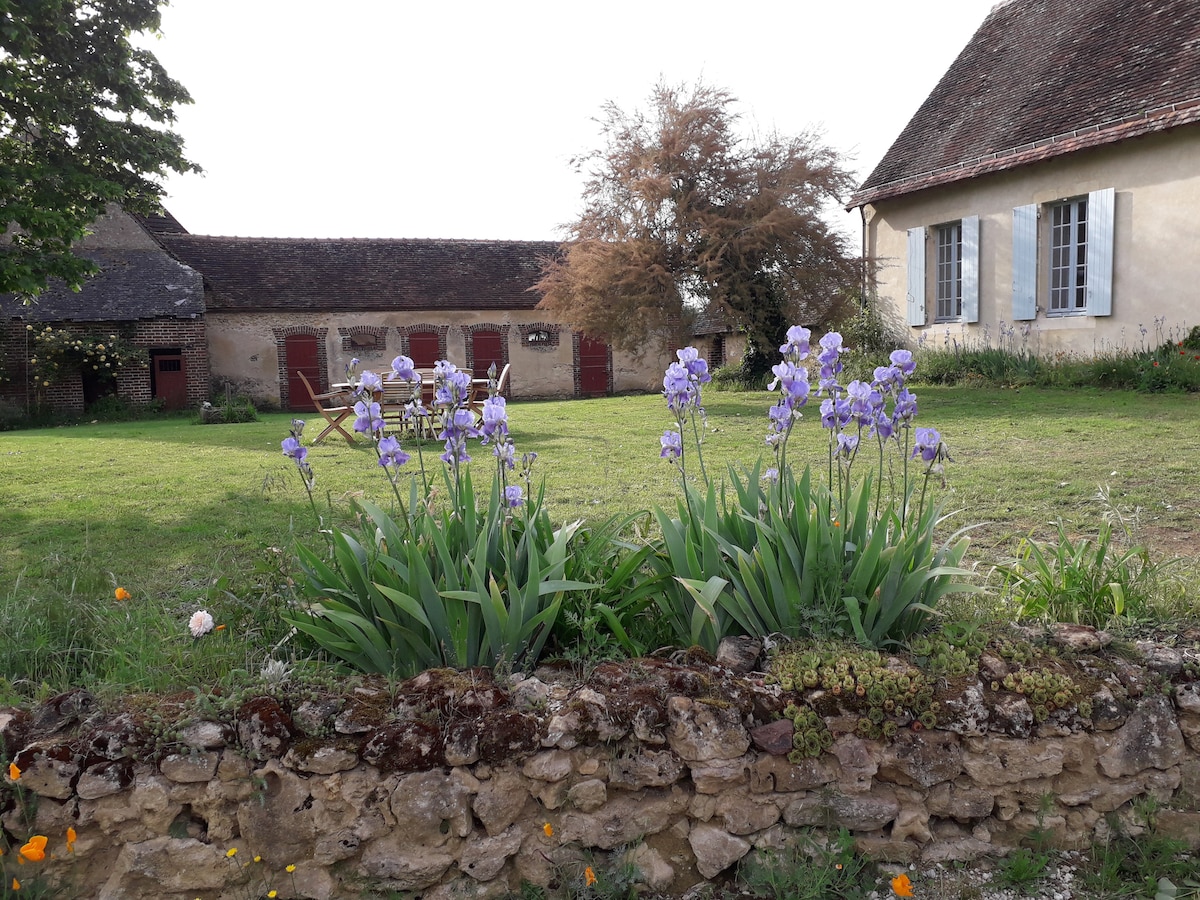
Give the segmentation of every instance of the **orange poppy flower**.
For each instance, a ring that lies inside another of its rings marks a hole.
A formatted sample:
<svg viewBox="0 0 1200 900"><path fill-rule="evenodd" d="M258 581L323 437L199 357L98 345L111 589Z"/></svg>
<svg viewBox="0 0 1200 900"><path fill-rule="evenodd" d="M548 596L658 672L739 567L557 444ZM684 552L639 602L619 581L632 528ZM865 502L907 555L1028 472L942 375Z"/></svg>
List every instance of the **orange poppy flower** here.
<svg viewBox="0 0 1200 900"><path fill-rule="evenodd" d="M68 852L74 852L74 845L77 839L77 833L74 828L69 826L66 830L66 841Z"/></svg>
<svg viewBox="0 0 1200 900"><path fill-rule="evenodd" d="M14 891L18 891L21 889L21 885L19 881L14 877L12 880L12 888Z"/></svg>
<svg viewBox="0 0 1200 900"><path fill-rule="evenodd" d="M15 763L10 762L8 772L10 780L15 781L19 780L21 775L21 771Z"/></svg>
<svg viewBox="0 0 1200 900"><path fill-rule="evenodd" d="M585 883L587 887L593 886L597 880L595 873L591 866L586 867L584 872L585 878Z"/></svg>
<svg viewBox="0 0 1200 900"><path fill-rule="evenodd" d="M131 599L131 594L125 588L118 586L114 592L116 600L123 601Z"/></svg>
<svg viewBox="0 0 1200 900"><path fill-rule="evenodd" d="M896 896L901 897L914 897L912 882L906 873L901 873L893 878L891 882L892 889Z"/></svg>
<svg viewBox="0 0 1200 900"><path fill-rule="evenodd" d="M22 846L19 851L20 856L32 862L39 862L45 859L45 851L48 841L47 837L42 835L33 835L27 843Z"/></svg>
<svg viewBox="0 0 1200 900"><path fill-rule="evenodd" d="M553 837L553 829L550 823L546 822L543 827L543 831L546 837Z"/></svg>

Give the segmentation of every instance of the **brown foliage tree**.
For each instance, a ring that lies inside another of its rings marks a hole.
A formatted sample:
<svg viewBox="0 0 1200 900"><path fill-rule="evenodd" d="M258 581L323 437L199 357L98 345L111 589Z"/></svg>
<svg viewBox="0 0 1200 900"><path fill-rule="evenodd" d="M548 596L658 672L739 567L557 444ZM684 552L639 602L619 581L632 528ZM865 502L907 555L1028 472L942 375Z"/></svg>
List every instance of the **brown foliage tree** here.
<svg viewBox="0 0 1200 900"><path fill-rule="evenodd" d="M734 98L725 91L704 85L673 87L660 83L651 96L649 113L628 113L610 101L601 120L605 146L573 162L579 170L587 170L583 214L571 226L560 256L546 262L538 289L544 294L539 308L550 310L584 332L630 351L645 348L655 334L665 341L675 339L697 313L724 317L748 333L750 357L774 351L789 323L819 324L836 315L831 304L843 305L857 282L857 265L843 239L821 217L821 207L845 194L853 183L835 153L811 134L788 138L773 134L754 142L735 132Z"/></svg>

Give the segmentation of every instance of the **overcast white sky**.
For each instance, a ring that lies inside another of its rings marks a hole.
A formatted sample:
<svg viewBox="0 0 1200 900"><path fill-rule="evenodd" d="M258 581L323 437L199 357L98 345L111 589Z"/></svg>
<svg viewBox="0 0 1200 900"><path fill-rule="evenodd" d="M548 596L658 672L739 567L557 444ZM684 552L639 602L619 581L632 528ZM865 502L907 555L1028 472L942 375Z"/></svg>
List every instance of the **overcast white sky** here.
<svg viewBox="0 0 1200 900"><path fill-rule="evenodd" d="M627 109L642 107L656 82L706 82L734 94L747 127L793 134L817 126L827 143L847 155L860 180L867 175L985 17L995 0L687 0L606 0L602 3L472 0L172 0L163 13L162 38L147 41L169 73L187 87L196 102L180 110L178 126L191 157L207 174L171 178L165 205L192 233L284 237L388 237L558 240L580 209L582 180L568 160L601 144L596 119L608 99ZM838 218L849 234L857 236L857 214Z"/></svg>

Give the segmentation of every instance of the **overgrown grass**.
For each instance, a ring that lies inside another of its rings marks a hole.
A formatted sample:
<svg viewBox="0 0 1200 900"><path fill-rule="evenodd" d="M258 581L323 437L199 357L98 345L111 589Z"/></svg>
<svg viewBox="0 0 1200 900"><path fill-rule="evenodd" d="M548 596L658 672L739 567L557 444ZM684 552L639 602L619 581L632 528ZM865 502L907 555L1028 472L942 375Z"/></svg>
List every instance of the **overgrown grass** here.
<svg viewBox="0 0 1200 900"><path fill-rule="evenodd" d="M0 674L17 684L0 685L0 693L34 695L78 683L156 689L209 684L234 667L256 670L287 632L279 617L291 573L293 535L311 544L317 526L294 467L279 451L291 416L269 413L256 423L201 426L180 418L11 432L0 435L0 630ZM980 521L968 559L984 574L1030 533L1051 539L1060 518L1071 535L1094 535L1107 509L1094 499L1103 485L1114 507L1135 521L1137 536L1156 559L1189 552L1200 511L1200 485L1193 474L1200 437L1200 397L1181 394L1150 395L1090 390L928 388L918 389L922 421L941 430L954 458L942 496L948 510L961 509L947 529ZM537 450L551 518L559 523L581 517L599 523L612 515L672 504L679 489L674 469L659 457L659 435L669 419L658 396L631 396L588 401L513 403L509 415L518 452ZM369 446L330 441L310 450L323 524L347 523L353 496L388 506L392 495ZM762 452L770 394L718 394L708 397L705 458L711 472L752 464ZM827 436L812 408L788 444L793 465L824 464ZM206 607L226 629L199 642L186 633L187 616ZM1169 593L1169 613L1191 615L1194 589ZM1194 588L1195 566L1173 566L1171 576ZM117 585L133 594L129 601L114 600Z"/></svg>

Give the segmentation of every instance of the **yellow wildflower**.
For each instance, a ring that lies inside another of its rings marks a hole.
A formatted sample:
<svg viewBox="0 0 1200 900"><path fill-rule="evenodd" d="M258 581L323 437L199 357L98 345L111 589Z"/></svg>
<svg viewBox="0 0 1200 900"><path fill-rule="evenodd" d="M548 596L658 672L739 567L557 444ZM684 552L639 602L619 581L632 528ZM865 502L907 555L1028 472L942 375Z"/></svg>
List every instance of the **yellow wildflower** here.
<svg viewBox="0 0 1200 900"><path fill-rule="evenodd" d="M273 889L268 892L267 897L270 898L276 898L278 895L276 890Z"/></svg>
<svg viewBox="0 0 1200 900"><path fill-rule="evenodd" d="M290 864L286 867L285 871L289 873L294 873L297 867L293 864Z"/></svg>
<svg viewBox="0 0 1200 900"><path fill-rule="evenodd" d="M236 846L228 850L226 854L226 858L231 858L235 857L238 852Z"/></svg>

